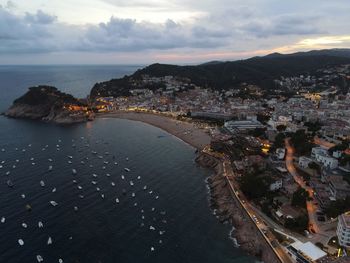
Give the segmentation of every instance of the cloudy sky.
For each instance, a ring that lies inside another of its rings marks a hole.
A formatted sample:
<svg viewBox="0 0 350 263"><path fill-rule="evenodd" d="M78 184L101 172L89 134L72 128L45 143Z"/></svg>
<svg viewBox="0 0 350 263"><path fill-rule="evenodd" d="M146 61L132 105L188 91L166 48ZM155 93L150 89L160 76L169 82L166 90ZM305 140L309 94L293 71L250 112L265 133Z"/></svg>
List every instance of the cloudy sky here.
<svg viewBox="0 0 350 263"><path fill-rule="evenodd" d="M341 47L350 47L350 0L296 0L292 1L274 0L68 0L0 0L0 64L134 64L160 62L171 63L195 63L213 60L231 60L276 52L288 53L301 50Z"/></svg>

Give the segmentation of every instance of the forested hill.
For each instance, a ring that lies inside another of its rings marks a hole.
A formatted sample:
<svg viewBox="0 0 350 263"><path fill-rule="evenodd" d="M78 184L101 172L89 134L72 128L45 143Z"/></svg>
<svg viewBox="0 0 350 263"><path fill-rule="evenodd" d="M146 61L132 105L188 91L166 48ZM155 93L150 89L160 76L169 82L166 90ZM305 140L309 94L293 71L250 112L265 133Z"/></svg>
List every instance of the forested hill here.
<svg viewBox="0 0 350 263"><path fill-rule="evenodd" d="M91 95L95 97L98 92L101 95L110 95L115 96L127 94L132 85L130 85L130 78L134 80L140 79L142 75L147 75L156 77L160 77L170 75L190 79L192 83L202 87L206 87L214 89L224 89L233 88L243 82L259 85L264 89L270 89L273 85L273 80L282 76L293 76L303 74L311 74L315 72L319 69L346 64L350 64L350 49L334 49L330 50L324 50L305 52L283 55L284 54L275 53L262 57L256 57L245 60L222 62L208 63L192 66L184 66L161 64L153 64L137 71L132 76L96 84L92 90Z"/></svg>

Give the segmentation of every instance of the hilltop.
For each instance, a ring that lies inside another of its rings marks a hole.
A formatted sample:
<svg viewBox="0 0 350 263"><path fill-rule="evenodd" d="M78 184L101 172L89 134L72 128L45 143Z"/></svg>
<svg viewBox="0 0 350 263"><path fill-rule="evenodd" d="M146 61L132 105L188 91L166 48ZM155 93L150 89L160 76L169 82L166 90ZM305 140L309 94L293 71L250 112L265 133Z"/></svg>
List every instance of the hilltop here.
<svg viewBox="0 0 350 263"><path fill-rule="evenodd" d="M72 95L61 92L57 88L49 86L38 86L34 87L30 87L24 95L16 99L13 104L4 114L9 117L16 118L21 118L46 121L47 122L52 122L61 124L83 122L88 120L89 114L86 104L73 97Z"/></svg>
<svg viewBox="0 0 350 263"><path fill-rule="evenodd" d="M263 57L254 57L246 60L228 61L223 62L215 61L193 66L182 66L156 63L136 71L134 74L117 79L95 84L91 91L91 97L102 96L112 96L116 97L120 96L129 95L130 90L136 88L153 88L151 87L144 87L139 85L139 80L145 75L156 77L172 76L188 80L195 85L216 90L235 88L242 83L254 84L259 86L263 89L267 90L273 87L273 80L282 76L288 77L303 74L314 74L317 70L346 64L350 64L350 49L331 49L329 50L319 50L289 54L274 53Z"/></svg>

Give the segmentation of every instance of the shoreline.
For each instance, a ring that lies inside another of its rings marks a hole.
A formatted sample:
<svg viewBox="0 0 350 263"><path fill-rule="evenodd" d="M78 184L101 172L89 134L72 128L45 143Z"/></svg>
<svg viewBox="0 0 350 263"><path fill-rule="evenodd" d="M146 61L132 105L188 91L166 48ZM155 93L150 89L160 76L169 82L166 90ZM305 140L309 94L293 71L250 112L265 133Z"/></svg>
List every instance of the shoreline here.
<svg viewBox="0 0 350 263"><path fill-rule="evenodd" d="M102 118L107 117L125 119L142 122L154 126L163 130L186 143L195 148L200 152L194 161L200 166L211 170L214 173L205 180L208 188L209 200L209 206L220 223L228 222L232 227L229 236L236 248L240 248L248 254L264 262L274 263L279 262L274 253L270 248L246 214L246 213L239 203L232 195L223 173L223 163L219 160L200 151L207 145L210 144L211 137L202 130L196 127L191 123L181 121L181 126L177 120L164 116L147 113L121 112L97 115L96 118ZM183 124L186 129L193 129L193 134L189 135L183 133L184 129ZM196 140L192 135L199 135L200 138Z"/></svg>
<svg viewBox="0 0 350 263"><path fill-rule="evenodd" d="M150 125L154 126L163 130L193 147L199 151L200 151L207 145L211 143L211 137L202 129L198 128L192 123L181 121L164 116L148 113L124 112L116 112L114 113L105 113L96 115L96 118L115 118L124 119L142 122Z"/></svg>

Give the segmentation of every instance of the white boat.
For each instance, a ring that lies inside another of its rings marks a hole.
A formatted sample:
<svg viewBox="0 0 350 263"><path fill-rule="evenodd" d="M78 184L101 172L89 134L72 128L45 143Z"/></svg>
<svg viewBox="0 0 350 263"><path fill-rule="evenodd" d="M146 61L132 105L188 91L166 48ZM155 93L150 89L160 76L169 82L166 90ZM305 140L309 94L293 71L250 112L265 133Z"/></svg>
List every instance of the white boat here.
<svg viewBox="0 0 350 263"><path fill-rule="evenodd" d="M152 226L150 226L149 229L153 231L156 229Z"/></svg>
<svg viewBox="0 0 350 263"><path fill-rule="evenodd" d="M50 162L54 161L50 158L47 160Z"/></svg>
<svg viewBox="0 0 350 263"><path fill-rule="evenodd" d="M152 194L153 192L154 191L149 191L149 194Z"/></svg>
<svg viewBox="0 0 350 263"><path fill-rule="evenodd" d="M109 164L109 162L108 161L104 161L104 164Z"/></svg>
<svg viewBox="0 0 350 263"><path fill-rule="evenodd" d="M24 241L22 239L18 239L18 242L20 246L23 246L24 245Z"/></svg>
<svg viewBox="0 0 350 263"><path fill-rule="evenodd" d="M95 190L100 191L100 188L98 187L95 188L97 189Z"/></svg>
<svg viewBox="0 0 350 263"><path fill-rule="evenodd" d="M130 169L129 168L125 168L124 169L126 172L130 172Z"/></svg>
<svg viewBox="0 0 350 263"><path fill-rule="evenodd" d="M52 191L53 193L56 192L56 188L53 188Z"/></svg>
<svg viewBox="0 0 350 263"><path fill-rule="evenodd" d="M101 194L101 198L104 199L105 195L103 194Z"/></svg>
<svg viewBox="0 0 350 263"><path fill-rule="evenodd" d="M126 161L129 161L129 159L130 158L126 157Z"/></svg>
<svg viewBox="0 0 350 263"><path fill-rule="evenodd" d="M145 185L143 188L143 190L147 190L147 186Z"/></svg>
<svg viewBox="0 0 350 263"><path fill-rule="evenodd" d="M7 170L6 175L9 175L10 173L10 171L8 171Z"/></svg>
<svg viewBox="0 0 350 263"><path fill-rule="evenodd" d="M141 178L141 176L138 176L137 179L140 180Z"/></svg>
<svg viewBox="0 0 350 263"><path fill-rule="evenodd" d="M110 177L110 174L108 173L105 175L108 177Z"/></svg>
<svg viewBox="0 0 350 263"><path fill-rule="evenodd" d="M107 168L104 166L102 166L102 169L105 170Z"/></svg>
<svg viewBox="0 0 350 263"><path fill-rule="evenodd" d="M82 188L82 186L78 185L77 187L80 191Z"/></svg>
<svg viewBox="0 0 350 263"><path fill-rule="evenodd" d="M155 199L158 199L159 197L160 196L156 196Z"/></svg>
<svg viewBox="0 0 350 263"><path fill-rule="evenodd" d="M69 159L68 164L72 164L72 160L71 162Z"/></svg>
<svg viewBox="0 0 350 263"><path fill-rule="evenodd" d="M1 219L1 223L5 223L6 219L7 218L3 217Z"/></svg>
<svg viewBox="0 0 350 263"><path fill-rule="evenodd" d="M92 154L97 154L97 152L95 151L91 151Z"/></svg>
<svg viewBox="0 0 350 263"><path fill-rule="evenodd" d="M32 157L29 159L32 161L35 159Z"/></svg>
<svg viewBox="0 0 350 263"><path fill-rule="evenodd" d="M112 184L110 185L115 186L115 183L113 182L110 183Z"/></svg>
<svg viewBox="0 0 350 263"><path fill-rule="evenodd" d="M95 185L98 183L95 181L90 182Z"/></svg>
<svg viewBox="0 0 350 263"><path fill-rule="evenodd" d="M120 202L118 198L115 199L116 203L119 203Z"/></svg>
<svg viewBox="0 0 350 263"><path fill-rule="evenodd" d="M72 173L74 174L78 174L77 173L76 169L72 169Z"/></svg>
<svg viewBox="0 0 350 263"><path fill-rule="evenodd" d="M131 181L129 182L132 187L134 185L133 181Z"/></svg>
<svg viewBox="0 0 350 263"><path fill-rule="evenodd" d="M104 157L100 155L99 154L98 158L101 159Z"/></svg>
<svg viewBox="0 0 350 263"><path fill-rule="evenodd" d="M78 207L76 206L74 206L74 210L77 211L78 211Z"/></svg>
<svg viewBox="0 0 350 263"><path fill-rule="evenodd" d="M21 196L24 200L26 196L25 195L25 194L21 194Z"/></svg>
<svg viewBox="0 0 350 263"><path fill-rule="evenodd" d="M90 164L89 167L92 168L94 166Z"/></svg>
<svg viewBox="0 0 350 263"><path fill-rule="evenodd" d="M132 193L132 197L135 197L136 196L135 193Z"/></svg>
<svg viewBox="0 0 350 263"><path fill-rule="evenodd" d="M83 161L81 161L81 164L85 164L85 162Z"/></svg>
<svg viewBox="0 0 350 263"><path fill-rule="evenodd" d="M61 258L57 261L60 263L63 263L63 260Z"/></svg>
<svg viewBox="0 0 350 263"><path fill-rule="evenodd" d="M116 162L114 162L114 165L118 165L118 163Z"/></svg>
<svg viewBox="0 0 350 263"><path fill-rule="evenodd" d="M52 171L53 167L50 165L48 169L50 171Z"/></svg>
<svg viewBox="0 0 350 263"><path fill-rule="evenodd" d="M40 220L38 223L38 227L41 228L43 228L43 224Z"/></svg>
<svg viewBox="0 0 350 263"><path fill-rule="evenodd" d="M70 159L73 159L73 156L68 155L67 157Z"/></svg>
<svg viewBox="0 0 350 263"><path fill-rule="evenodd" d="M79 195L79 196L82 200L84 197L84 195Z"/></svg>
<svg viewBox="0 0 350 263"><path fill-rule="evenodd" d="M52 243L52 238L50 236L47 241L47 245L51 245Z"/></svg>
<svg viewBox="0 0 350 263"><path fill-rule="evenodd" d="M92 176L96 178L98 175L96 174L92 174Z"/></svg>
<svg viewBox="0 0 350 263"><path fill-rule="evenodd" d="M36 257L38 262L43 262L43 257L41 255L37 255Z"/></svg>
<svg viewBox="0 0 350 263"><path fill-rule="evenodd" d="M135 205L134 206L136 207L137 206L137 202L133 204Z"/></svg>
<svg viewBox="0 0 350 263"><path fill-rule="evenodd" d="M35 162L32 162L33 167L35 164Z"/></svg>
<svg viewBox="0 0 350 263"><path fill-rule="evenodd" d="M40 184L43 188L45 185L44 181L41 180L40 183Z"/></svg>
<svg viewBox="0 0 350 263"><path fill-rule="evenodd" d="M155 210L154 206L151 210L151 211L155 211Z"/></svg>
<svg viewBox="0 0 350 263"><path fill-rule="evenodd" d="M26 223L22 223L22 227L25 228L27 228L27 224Z"/></svg>
<svg viewBox="0 0 350 263"><path fill-rule="evenodd" d="M121 175L122 180L126 179L125 178L124 175Z"/></svg>
<svg viewBox="0 0 350 263"><path fill-rule="evenodd" d="M78 182L75 180L71 181L76 184Z"/></svg>
<svg viewBox="0 0 350 263"><path fill-rule="evenodd" d="M57 207L58 203L54 201L50 201L50 204L55 207L56 205Z"/></svg>

